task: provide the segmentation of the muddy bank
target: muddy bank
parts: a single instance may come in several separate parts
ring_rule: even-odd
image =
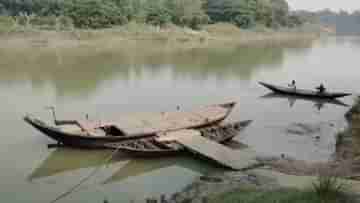
[[[231,172],[200,177],[182,191],[172,196],[168,201],[171,203],[185,203],[183,202],[199,203],[208,202],[218,196],[240,190],[255,190],[260,192],[273,191],[277,191],[283,189],[291,189],[306,190],[312,187],[312,186],[318,179],[314,176],[300,176],[290,175],[274,171],[267,167],[259,168],[244,172]],[[343,179],[339,179],[338,182],[344,186],[345,191],[355,196],[360,196],[360,182],[358,181]]]
[[[360,163],[360,95],[354,105],[346,114],[345,117],[349,125],[349,128],[345,131],[339,135],[337,145],[337,152],[336,154],[338,159],[353,160],[359,160]]]
[[[280,185],[277,183],[276,179],[272,178],[251,171],[249,172],[232,172],[215,174],[201,177],[185,188],[180,192],[173,195],[168,202],[171,203],[189,202],[196,203],[201,203],[205,200],[221,194],[235,190],[239,188],[247,189],[251,189],[255,188],[259,190],[265,190],[279,189]]]
[[[283,188],[290,188],[305,189],[311,187],[319,175],[333,176],[337,176],[352,194],[360,194],[360,100],[358,100],[345,116],[348,123],[348,128],[337,136],[336,143],[336,151],[333,158],[327,162],[308,163],[309,162],[292,159],[283,154],[279,157],[258,157],[258,161],[262,163],[262,167],[242,172],[228,172],[204,176],[195,181],[181,192],[176,194],[171,198],[171,202],[203,202],[204,199],[210,199],[215,196],[235,191],[238,189],[245,189],[249,188],[261,191],[271,191]],[[316,140],[321,138],[313,136],[324,128],[317,126],[310,126],[302,124],[295,124],[286,129],[289,133],[302,136],[307,135],[311,135]]]

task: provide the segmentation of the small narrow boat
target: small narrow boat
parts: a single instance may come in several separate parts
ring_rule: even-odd
[[[300,89],[292,87],[286,87],[274,85],[262,82],[259,82],[259,84],[269,89],[275,93],[290,95],[300,96],[307,97],[317,98],[324,99],[334,99],[348,96],[353,95],[349,93],[333,92],[327,92],[329,91],[322,92],[311,90]]]
[[[170,156],[179,155],[186,152],[185,148],[181,145],[173,141],[160,141],[156,138],[167,135],[159,135],[155,137],[135,140],[118,143],[109,143],[104,145],[108,148],[118,150],[129,154],[136,157],[155,157]],[[251,124],[252,121],[248,120],[248,121],[237,122],[233,123],[214,126],[198,129],[201,135],[202,136],[214,141],[218,143],[225,143],[232,140],[236,136],[240,133],[239,132]]]
[[[85,121],[70,120],[68,121],[61,121],[55,120],[55,125],[73,125],[77,128],[71,130],[48,124],[39,119],[29,115],[24,117],[25,122],[26,122],[47,136],[55,140],[60,144],[76,147],[95,148],[103,147],[103,144],[108,143],[145,138],[154,136],[159,133],[178,130],[199,128],[213,125],[221,122],[229,116],[236,103],[232,102],[232,103],[221,104],[201,107],[192,111],[181,111],[158,113],[140,115],[125,117],[116,122],[97,122],[93,123]]]
[[[302,101],[308,101],[314,103],[315,106],[321,106],[321,107],[327,104],[335,105],[345,107],[349,107],[349,105],[337,99],[321,99],[317,98],[300,96],[292,95],[286,95],[272,92],[265,95],[260,97],[260,98],[265,99],[287,99],[290,103],[290,107],[292,107],[293,103],[295,103],[297,100]]]

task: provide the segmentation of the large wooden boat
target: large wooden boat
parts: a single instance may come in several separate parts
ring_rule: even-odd
[[[306,97],[318,98],[325,99],[334,99],[348,96],[353,95],[349,93],[333,92],[327,92],[329,91],[322,92],[311,90],[300,89],[292,87],[286,87],[274,85],[262,82],[259,82],[259,84],[267,88],[276,93],[282,94],[299,96]]]
[[[155,137],[117,143],[113,143],[105,144],[107,148],[121,151],[137,157],[153,157],[172,156],[181,154],[186,152],[185,148],[181,145],[173,141],[159,141],[158,137],[167,136],[165,135],[159,135]],[[240,131],[248,126],[252,121],[248,120],[248,121],[237,122],[228,124],[225,124],[199,129],[200,135],[218,143],[225,143],[232,140]]]
[[[140,115],[125,117],[116,122],[93,122],[72,120],[64,121],[55,120],[55,124],[53,125],[48,124],[41,120],[29,115],[24,117],[25,122],[26,122],[49,137],[61,144],[75,147],[96,148],[103,147],[105,143],[110,143],[151,137],[163,132],[199,128],[209,126],[220,123],[222,121],[230,114],[236,103],[232,102],[232,103],[221,104],[201,107],[192,111],[182,111],[159,113],[151,113]],[[78,128],[70,130],[54,125],[74,125]]]

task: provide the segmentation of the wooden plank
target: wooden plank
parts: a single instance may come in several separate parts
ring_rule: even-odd
[[[193,130],[182,130],[180,131],[166,133],[166,136],[161,136],[156,140],[161,141],[174,141],[184,146],[188,150],[193,153],[201,156],[207,159],[214,161],[219,164],[226,167],[230,168],[234,170],[242,170],[254,166],[257,162],[255,159],[257,154],[243,151],[236,151],[229,148],[223,145],[219,144],[201,136],[199,131]]]

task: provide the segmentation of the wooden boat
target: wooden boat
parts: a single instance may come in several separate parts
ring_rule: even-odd
[[[290,107],[292,107],[294,103],[298,100],[305,101],[313,102],[315,106],[322,107],[326,104],[336,105],[338,106],[349,107],[349,105],[337,99],[321,99],[317,98],[307,97],[292,95],[286,95],[272,92],[260,97],[263,99],[285,99],[289,100],[290,104]]]
[[[119,142],[129,140],[139,139],[154,136],[159,133],[184,129],[189,129],[205,127],[220,123],[222,121],[230,114],[236,103],[232,102],[232,103],[221,104],[202,107],[192,111],[180,111],[163,113],[138,115],[121,119],[117,122],[95,122],[95,123],[73,120],[75,121],[63,121],[55,120],[55,125],[73,125],[77,127],[77,130],[72,129],[72,130],[61,128],[57,126],[50,125],[30,115],[24,117],[25,122],[26,122],[49,137],[64,145],[76,147],[95,148],[102,148],[105,143]]]
[[[286,87],[274,85],[262,82],[259,82],[259,84],[267,88],[276,93],[282,94],[293,95],[299,96],[316,98],[325,99],[334,99],[349,96],[353,94],[348,93],[332,92],[328,92],[326,91],[321,93],[317,91],[301,89],[290,87]]]
[[[151,157],[172,156],[181,154],[186,151],[184,147],[176,142],[170,141],[158,141],[157,137],[165,136],[167,135],[159,135],[156,137],[148,138],[130,141],[118,143],[114,143],[104,144],[107,148],[121,151],[137,157]],[[243,129],[249,125],[252,121],[248,120],[248,121],[237,122],[229,124],[226,124],[215,126],[199,129],[201,136],[205,137],[219,143],[225,143],[233,139]]]

